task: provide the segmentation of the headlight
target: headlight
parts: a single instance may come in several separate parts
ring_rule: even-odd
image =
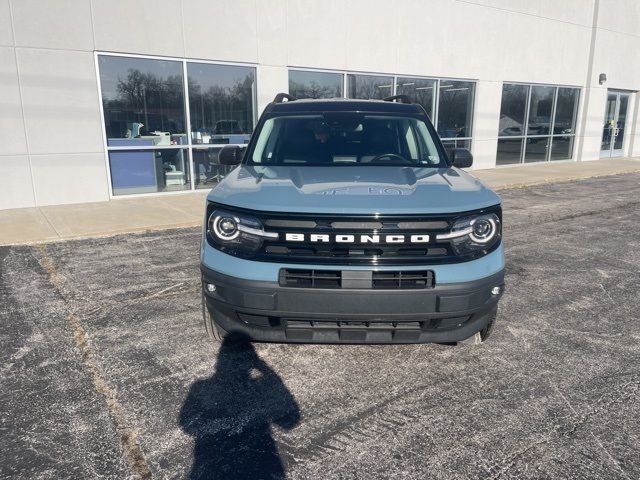
[[[461,256],[471,254],[477,252],[487,251],[497,243],[501,236],[501,225],[500,218],[494,213],[489,213],[462,218],[457,220],[449,233],[436,235],[437,240],[442,241],[450,241],[454,253]]]
[[[495,214],[475,218],[470,221],[471,228],[472,230],[470,234],[471,239],[476,243],[481,244],[486,244],[491,242],[495,238],[498,233],[499,220]]]
[[[258,219],[247,215],[234,213],[222,210],[214,209],[209,216],[208,225],[208,230],[210,237],[215,244],[223,249],[239,250],[241,251],[252,252],[259,249],[264,239],[278,239],[278,234],[274,232],[266,232]]]
[[[216,237],[221,240],[225,241],[229,241],[233,240],[239,236],[240,232],[238,229],[238,220],[234,217],[229,215],[225,216],[219,214],[211,220],[211,227]]]

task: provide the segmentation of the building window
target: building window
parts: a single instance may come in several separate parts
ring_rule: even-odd
[[[400,95],[401,94],[407,95],[412,101],[421,105],[425,110],[432,121],[434,120],[436,88],[437,81],[433,79],[402,77],[398,77],[396,85],[396,94]]]
[[[289,70],[289,93],[296,98],[311,98],[315,99],[324,98],[339,98],[343,97],[343,92],[344,74],[340,73],[325,72],[296,70]]]
[[[438,93],[437,130],[448,153],[454,148],[471,148],[471,142],[473,111],[474,94],[475,82],[457,81],[441,79],[439,83]]]
[[[357,99],[383,99],[393,95],[394,87],[394,77],[390,76],[347,74],[347,90],[348,98]]]
[[[571,159],[573,155],[579,94],[578,88],[539,85],[503,84],[496,162],[499,165]]]
[[[194,188],[209,188],[229,171],[217,162],[217,153],[223,144],[246,144],[255,124],[255,68],[247,66],[224,65],[194,62],[178,59],[156,59],[99,54],[98,61],[107,150],[113,195],[135,194],[187,190]],[[185,83],[185,70],[189,79]]]
[[[211,188],[212,184],[218,182],[230,170],[228,166],[220,165],[217,160],[220,147],[210,147],[210,145],[247,144],[255,124],[254,100],[256,96],[255,68],[251,67],[187,62],[188,87],[192,152],[194,167],[195,188]]]
[[[289,93],[297,98],[339,98],[343,97],[357,99],[382,99],[397,94],[407,95],[412,101],[422,106],[436,128],[448,153],[454,148],[464,148],[471,149],[475,82],[445,79],[388,75],[358,74],[346,72],[329,72],[298,70],[289,70]],[[346,75],[346,93],[341,89]]]

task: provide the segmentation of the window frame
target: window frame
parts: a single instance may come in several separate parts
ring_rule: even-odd
[[[497,140],[521,140],[520,158],[519,162],[510,164],[498,165],[496,160],[496,164],[494,168],[507,168],[515,166],[547,163],[556,162],[565,162],[576,161],[576,145],[575,141],[577,137],[578,133],[580,111],[582,106],[583,96],[582,87],[574,85],[520,82],[511,81],[502,81],[503,91],[505,85],[519,85],[527,87],[525,107],[525,115],[523,121],[523,135],[499,136],[500,130],[498,126],[498,131]],[[554,89],[553,94],[549,134],[545,135],[529,135],[529,121],[532,91],[534,87],[551,87]],[[574,129],[573,133],[569,134],[555,134],[555,128],[558,94],[560,88],[576,89],[578,97],[575,108]],[[545,160],[532,162],[526,162],[526,153],[527,139],[532,138],[549,138],[549,146],[545,156]],[[559,160],[551,160],[551,155],[553,148],[554,138],[573,137],[573,146],[570,158]],[[496,148],[496,157],[497,159],[497,146]]]
[[[196,188],[195,175],[194,169],[195,165],[193,153],[194,150],[206,150],[214,148],[221,148],[230,144],[207,144],[203,146],[193,143],[191,124],[188,77],[188,63],[196,63],[223,66],[232,66],[249,67],[254,69],[255,81],[252,103],[252,116],[253,128],[256,128],[258,119],[257,110],[257,101],[259,97],[258,82],[260,64],[240,62],[216,61],[178,57],[132,54],[104,51],[94,51],[94,58],[101,122],[103,146],[105,158],[106,175],[110,200],[116,199],[168,195],[177,195],[208,190]],[[188,141],[185,145],[169,145],[123,146],[108,146],[100,72],[99,56],[123,57],[137,59],[171,61],[180,62],[183,79],[183,95],[185,122],[185,128]],[[188,156],[189,174],[189,189],[161,192],[137,193],[115,195],[111,177],[109,154],[112,151],[154,150],[184,150]]]

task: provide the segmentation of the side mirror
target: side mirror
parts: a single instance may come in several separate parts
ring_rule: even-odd
[[[453,162],[453,166],[460,168],[468,168],[472,166],[473,162],[473,157],[469,150],[462,148],[456,148],[452,150],[451,158]]]
[[[237,165],[241,162],[243,154],[243,149],[236,145],[227,145],[222,148],[219,153],[218,156],[219,163],[223,165]]]

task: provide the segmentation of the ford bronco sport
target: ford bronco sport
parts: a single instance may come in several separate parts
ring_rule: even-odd
[[[256,341],[331,343],[381,343],[456,342],[481,343],[490,333],[504,285],[504,256],[501,235],[501,200],[495,193],[461,169],[472,165],[471,153],[461,148],[446,152],[423,108],[401,95],[382,100],[299,100],[281,93],[266,108],[247,147],[226,146],[219,152],[219,163],[238,166],[208,194],[201,250],[203,317],[208,334],[218,341],[231,332]]]

